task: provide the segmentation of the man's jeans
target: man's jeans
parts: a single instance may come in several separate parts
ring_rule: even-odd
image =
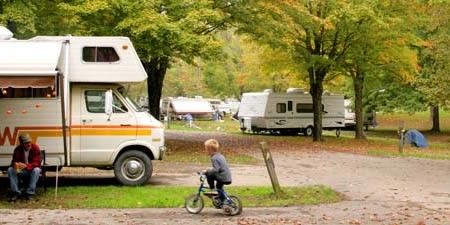
[[[40,174],[42,169],[37,167],[33,168],[31,172],[25,169],[18,173],[16,171],[13,167],[9,167],[8,170],[8,174],[11,190],[12,192],[17,194],[21,194],[21,192],[19,189],[18,182],[18,178],[29,178],[29,184],[27,190],[26,188],[26,193],[29,195],[34,195],[35,193],[36,185],[39,179]]]

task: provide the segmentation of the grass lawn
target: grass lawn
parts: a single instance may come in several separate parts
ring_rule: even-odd
[[[54,189],[50,187],[46,193],[39,193],[38,197],[31,201],[19,200],[12,204],[7,202],[6,194],[2,196],[0,202],[0,208],[12,208],[16,209],[29,208],[46,208],[50,209],[65,208],[69,209],[74,208],[176,208],[184,206],[184,199],[189,195],[196,192],[197,187],[187,187],[171,186],[163,187],[141,186],[136,187],[116,186],[78,186],[74,187],[63,187],[59,188],[57,197],[55,199]],[[229,194],[236,195],[240,197],[245,207],[280,206],[286,206],[327,203],[337,202],[342,200],[342,196],[337,193],[330,188],[325,186],[318,185],[316,186],[294,187],[282,187],[283,193],[277,198],[273,193],[272,187],[236,187],[230,186],[227,190]],[[206,207],[212,207],[211,203],[207,197],[204,197]]]

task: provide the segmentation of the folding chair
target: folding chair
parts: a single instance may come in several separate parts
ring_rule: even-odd
[[[47,190],[46,176],[47,168],[46,158],[46,154],[45,150],[41,150],[40,152],[41,162],[41,174],[40,179],[41,177],[42,184],[44,188],[44,192],[48,191]]]

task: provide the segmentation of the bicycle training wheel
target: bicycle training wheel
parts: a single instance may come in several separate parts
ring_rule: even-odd
[[[186,198],[185,203],[185,208],[189,213],[193,214],[197,214],[201,212],[204,207],[204,201],[202,197],[203,196],[199,196],[196,194],[192,194]]]
[[[229,198],[234,202],[230,204],[227,204],[228,207],[230,207],[232,208],[228,211],[227,212],[228,215],[233,216],[238,215],[242,213],[242,204],[240,198],[236,196],[232,195],[229,196]]]

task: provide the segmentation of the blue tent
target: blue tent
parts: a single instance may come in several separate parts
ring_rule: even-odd
[[[405,134],[405,142],[406,144],[410,144],[413,146],[421,148],[425,148],[428,147],[428,143],[426,138],[418,131],[414,129],[410,129],[412,130],[408,130]]]

